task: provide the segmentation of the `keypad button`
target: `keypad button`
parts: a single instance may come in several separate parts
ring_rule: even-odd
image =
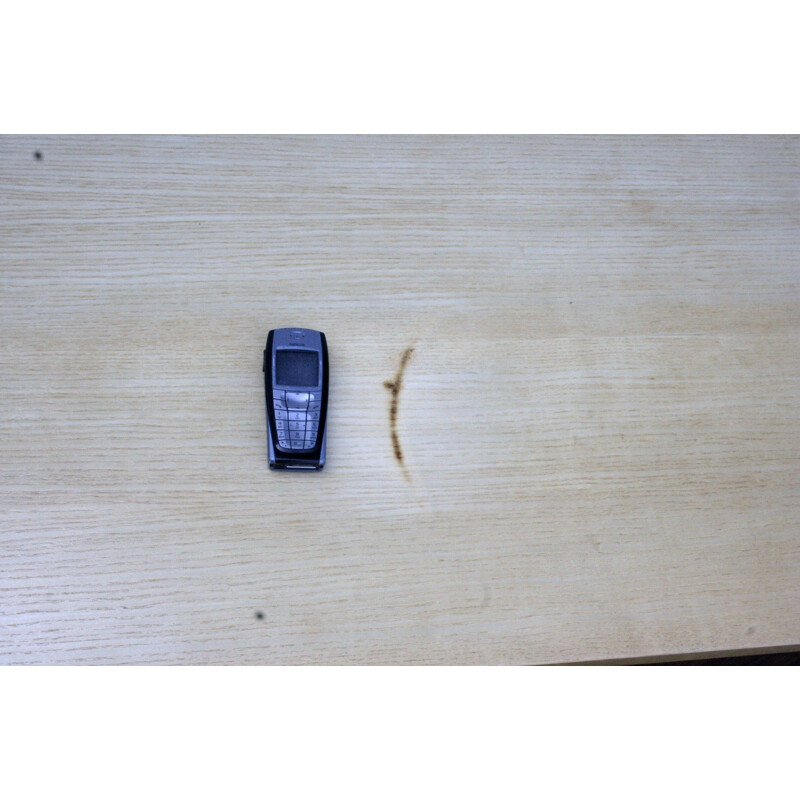
[[[283,400],[285,396],[285,392],[282,390],[273,390],[273,398]]]
[[[321,408],[321,402],[309,402],[308,408],[309,412],[314,411],[319,411]]]
[[[274,413],[275,413],[275,419],[278,420],[283,420],[287,419],[287,414],[288,412],[286,410],[276,409]]]
[[[285,401],[281,399],[273,399],[273,406],[276,410],[279,409],[285,409],[286,407]]]
[[[306,412],[300,411],[288,411],[288,419],[291,421],[301,421],[306,422]]]
[[[311,421],[315,421],[319,420],[320,415],[320,411],[309,411],[308,414],[308,420]]]
[[[279,439],[278,441],[278,445],[282,448],[286,449],[290,449],[291,446],[289,440],[285,439]]]
[[[291,447],[292,450],[301,450],[306,449],[304,445],[303,440],[299,440],[295,441],[293,439]]]
[[[306,410],[308,403],[308,393],[286,392],[286,399],[287,407],[291,409],[299,409]]]
[[[280,432],[287,430],[288,421],[281,419],[276,419],[276,429]]]
[[[306,424],[306,430],[309,432],[314,432],[318,431],[319,422],[313,421],[308,421]]]
[[[298,431],[305,432],[305,423],[302,421],[289,421],[288,426],[289,424],[289,430],[293,432]]]
[[[316,441],[316,437],[314,436],[312,437],[306,437],[304,440],[305,445],[308,449],[314,446]]]

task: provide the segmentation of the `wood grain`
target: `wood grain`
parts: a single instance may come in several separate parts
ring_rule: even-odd
[[[0,661],[11,664],[539,663],[629,658],[800,645],[800,140],[796,137],[422,137],[174,138],[0,137],[0,521]],[[328,335],[332,373],[327,468],[320,474],[277,474],[267,470],[261,354],[269,328],[287,325],[317,327]],[[409,347],[395,419],[405,472],[395,457],[390,424],[391,384]]]

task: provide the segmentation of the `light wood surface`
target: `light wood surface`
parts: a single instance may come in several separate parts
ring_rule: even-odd
[[[800,138],[366,138],[116,138],[0,137],[0,521],[0,659],[4,663],[302,664],[307,663],[536,663],[635,658],[800,645]],[[274,474],[267,469],[261,355],[269,328],[289,325],[318,328],[328,335],[332,371],[327,468],[320,474]],[[398,392],[397,434],[404,464],[393,454],[388,389],[408,348],[413,348]]]

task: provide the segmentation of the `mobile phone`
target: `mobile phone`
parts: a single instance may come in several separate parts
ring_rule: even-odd
[[[282,328],[269,331],[262,365],[265,379],[267,431],[269,466],[273,469],[319,470],[324,467],[326,455],[326,415],[329,383],[327,342],[324,333],[312,329],[296,328]]]

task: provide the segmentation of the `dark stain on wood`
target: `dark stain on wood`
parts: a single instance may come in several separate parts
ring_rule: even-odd
[[[394,455],[407,477],[409,476],[404,463],[402,449],[400,445],[397,430],[397,419],[399,395],[402,388],[403,377],[407,365],[414,351],[414,347],[409,347],[403,352],[397,372],[393,380],[384,381],[384,386],[391,392],[391,397],[389,413],[390,427],[390,434]]]

